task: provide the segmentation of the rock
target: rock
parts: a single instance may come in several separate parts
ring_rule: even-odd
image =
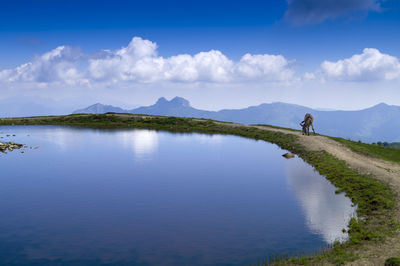
[[[294,158],[295,155],[292,153],[289,152],[282,155],[282,156],[288,159],[293,158]]]
[[[6,153],[6,150],[10,151],[10,152],[14,150],[15,149],[19,149],[23,147],[23,145],[22,144],[18,144],[13,142],[3,143],[0,142],[0,152]]]

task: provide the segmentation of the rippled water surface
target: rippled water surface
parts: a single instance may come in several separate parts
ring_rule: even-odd
[[[178,134],[148,130],[96,130],[54,126],[2,126],[0,130],[0,142],[12,141],[29,145],[22,154],[20,149],[0,156],[0,264],[13,262],[19,264],[37,262],[52,264],[99,264],[106,263],[135,265],[244,265],[257,262],[276,253],[285,254],[309,253],[317,251],[336,240],[346,238],[342,231],[355,211],[349,199],[342,194],[336,195],[334,187],[299,158],[287,160],[281,156],[285,151],[273,144],[233,136],[194,134]]]

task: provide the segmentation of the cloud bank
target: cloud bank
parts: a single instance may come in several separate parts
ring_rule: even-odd
[[[198,82],[224,83],[237,82],[243,82],[251,80],[274,82],[280,82],[290,80],[294,74],[293,63],[281,55],[258,54],[260,55],[245,54],[237,63],[230,59],[220,51],[214,50],[193,55],[181,54],[169,57],[158,56],[156,43],[135,36],[127,46],[114,51],[106,50],[100,52],[93,56],[85,55],[78,49],[66,46],[61,46],[36,58],[31,62],[22,65],[13,69],[0,70],[0,82],[14,83],[18,82],[47,84],[56,82],[71,85],[92,85],[98,83],[115,83],[120,82],[143,83],[170,82],[185,82],[189,83]]]
[[[372,48],[365,48],[362,54],[357,54],[345,59],[336,61],[337,62],[324,61],[321,65],[319,72],[323,78],[330,80],[347,81],[368,81],[391,80],[396,79],[400,77],[400,63],[398,58],[390,55],[381,53],[379,50]]]
[[[85,54],[78,48],[66,46],[61,46],[34,58],[31,62],[23,64],[13,69],[0,70],[0,84],[11,85],[15,88],[22,87],[46,87],[53,86],[80,87],[84,86],[93,88],[100,87],[116,87],[120,85],[167,84],[239,84],[243,85],[251,83],[260,86],[268,84],[298,84],[303,80],[325,80],[352,82],[373,81],[385,81],[400,78],[400,64],[398,58],[381,52],[373,48],[365,48],[362,54],[356,54],[348,58],[342,59],[335,62],[325,61],[320,65],[319,69],[312,73],[305,73],[301,79],[294,69],[295,60],[289,60],[282,55],[260,54],[246,54],[236,61],[229,58],[220,51],[216,50],[194,54],[180,54],[169,57],[158,56],[156,43],[135,36],[127,46],[113,51],[109,50],[103,50],[91,55]]]
[[[358,12],[381,11],[381,5],[379,0],[288,0],[288,8],[285,14],[285,20],[295,25],[303,25],[320,23],[328,19],[333,19],[342,16],[350,14],[354,12]]]
[[[247,54],[242,57],[239,62],[235,62],[216,49],[206,52],[201,52],[195,55],[181,54],[165,58],[157,55],[157,46],[155,43],[136,37],[131,40],[128,46],[116,51],[112,52],[104,58],[89,61],[88,75],[91,79],[100,80],[114,79],[117,80],[141,82],[171,81],[174,82],[228,82],[253,79],[258,79],[270,81],[283,81],[291,78],[294,73],[291,62],[280,55],[255,55]]]

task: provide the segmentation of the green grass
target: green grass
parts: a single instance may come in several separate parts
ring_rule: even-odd
[[[381,159],[397,163],[400,163],[400,149],[393,148],[389,147],[386,147],[374,144],[367,144],[365,143],[342,139],[343,138],[330,137],[330,138],[335,140],[348,147],[354,151],[361,153],[365,155]]]
[[[393,258],[389,258],[386,260],[384,265],[387,266],[400,266],[400,258],[392,257]]]
[[[360,174],[349,168],[345,162],[324,151],[309,151],[297,142],[297,136],[280,132],[269,131],[260,129],[203,119],[152,116],[128,115],[121,117],[115,114],[107,114],[105,115],[76,115],[53,117],[43,117],[35,119],[22,118],[14,119],[0,119],[0,125],[60,125],[95,128],[141,128],[179,132],[196,132],[210,134],[229,134],[258,140],[262,140],[277,144],[282,148],[291,151],[313,166],[320,174],[325,176],[329,181],[337,187],[337,193],[345,193],[357,207],[357,216],[363,219],[351,219],[349,226],[349,241],[342,243],[336,243],[326,250],[314,255],[289,258],[277,256],[273,259],[258,263],[262,265],[267,263],[313,265],[328,262],[338,264],[356,260],[358,256],[356,251],[360,246],[373,242],[384,241],[385,237],[393,235],[395,231],[400,226],[392,219],[392,211],[395,206],[395,195],[388,185],[375,179],[371,176]],[[373,156],[380,154],[381,158],[386,159],[397,160],[397,153],[388,155],[381,151],[382,147],[348,141],[336,138],[334,139],[359,152]]]

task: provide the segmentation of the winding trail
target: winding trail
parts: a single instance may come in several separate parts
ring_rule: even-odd
[[[388,183],[397,195],[398,206],[394,211],[394,217],[396,221],[400,221],[400,204],[398,195],[400,195],[400,164],[393,163],[358,153],[353,151],[347,147],[327,137],[321,136],[307,136],[303,135],[299,132],[265,126],[251,126],[262,130],[277,131],[288,134],[292,134],[298,136],[298,142],[312,151],[318,151],[323,150],[333,155],[337,158],[346,161],[349,167],[363,174],[369,174],[380,180]],[[383,243],[377,244],[373,243],[359,250],[360,259],[347,265],[369,265],[373,266],[378,265],[384,265],[385,260],[390,257],[400,257],[400,234],[397,234],[397,237],[389,238]]]

